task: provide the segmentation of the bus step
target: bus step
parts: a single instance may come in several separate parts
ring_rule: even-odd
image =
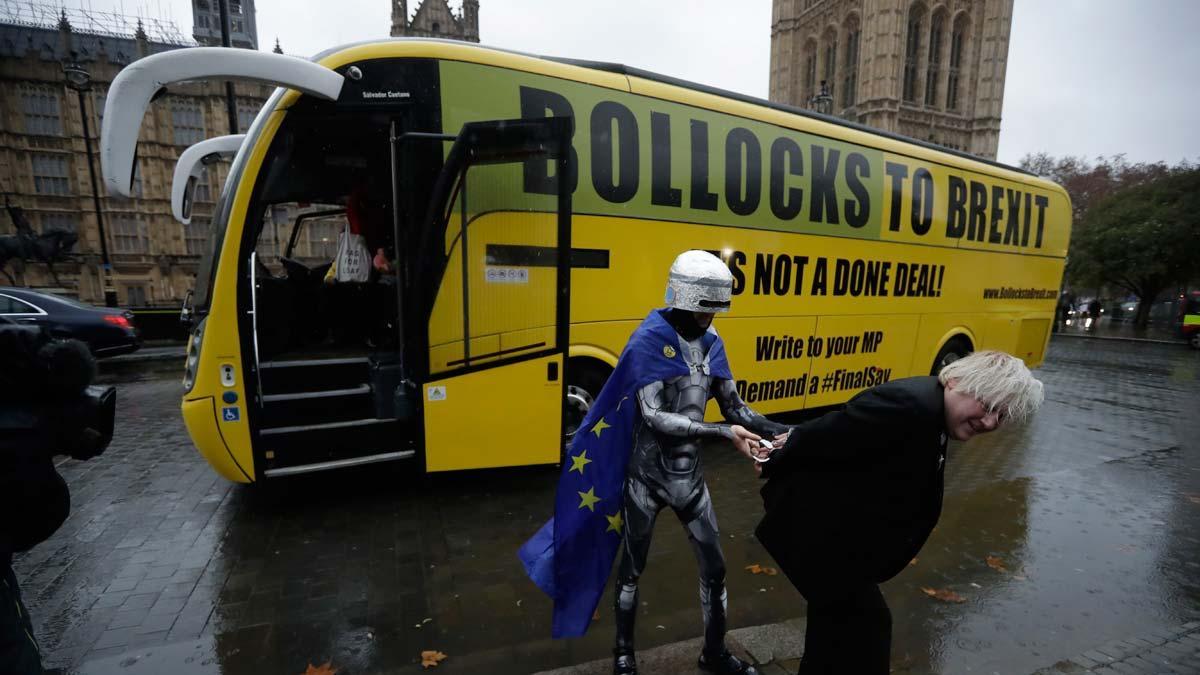
[[[353,388],[282,394],[265,394],[263,398],[259,425],[264,429],[302,427],[359,420],[378,417],[372,389],[369,385],[362,384]]]
[[[370,360],[366,357],[348,357],[344,358],[270,361],[262,362],[260,365],[263,370],[270,369],[304,367],[313,367],[347,365],[353,365],[357,364],[368,365]]]
[[[286,433],[266,434],[264,429],[257,445],[263,449],[264,470],[269,471],[297,466],[317,465],[329,462],[342,462],[364,457],[394,453],[411,453],[419,449],[411,435],[415,430],[392,420],[361,420],[369,423],[350,426],[344,424],[310,425],[277,429]]]
[[[262,383],[264,397],[294,394],[351,390],[356,390],[369,381],[370,377],[369,361],[362,359],[328,359],[319,361],[263,363],[259,372]],[[287,365],[294,363],[305,365]]]
[[[285,466],[264,470],[264,476],[275,477],[363,465],[380,462],[414,458],[417,453],[413,450],[404,450],[336,460],[326,461],[300,465]]]
[[[367,384],[363,384],[356,387],[345,389],[340,389],[320,391],[302,392],[283,394],[264,395],[263,398],[264,403],[271,403],[276,402],[351,396],[366,394],[371,392],[371,387]]]
[[[267,428],[261,429],[259,433],[263,436],[287,434],[293,433],[362,427],[384,424],[394,423],[394,420],[371,418],[362,419],[283,427]]]

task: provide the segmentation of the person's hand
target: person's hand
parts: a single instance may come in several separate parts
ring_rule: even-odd
[[[778,449],[784,446],[790,436],[790,431],[783,434],[779,434],[774,437],[772,444],[774,449]]]
[[[756,446],[761,437],[740,425],[732,425],[731,429],[734,435],[733,442],[736,449],[750,459],[754,460],[756,456],[757,452]]]

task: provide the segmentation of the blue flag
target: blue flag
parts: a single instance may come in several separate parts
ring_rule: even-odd
[[[618,364],[582,422],[568,450],[557,489],[554,516],[520,548],[519,555],[531,580],[554,600],[552,637],[578,637],[585,633],[605,587],[622,535],[624,525],[622,513],[624,479],[632,448],[633,432],[638,413],[637,390],[652,382],[689,374],[689,368],[680,349],[679,336],[665,318],[666,309],[652,311],[633,333],[619,359]],[[708,346],[710,374],[716,379],[732,379],[723,343],[711,327],[704,340]]]

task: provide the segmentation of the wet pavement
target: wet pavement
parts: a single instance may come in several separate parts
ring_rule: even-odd
[[[1137,326],[1131,321],[1115,320],[1107,316],[1103,316],[1093,324],[1073,320],[1068,324],[1060,324],[1056,333],[1067,336],[1089,337],[1105,339],[1118,339],[1138,341],[1145,340],[1175,343],[1184,343],[1188,342],[1181,332],[1181,327],[1178,322],[1166,321],[1149,322],[1146,326]]]
[[[65,461],[60,469],[72,488],[73,512],[61,531],[15,563],[48,665],[75,673],[298,673],[328,662],[340,673],[416,673],[425,649],[447,654],[437,670],[452,673],[532,673],[607,659],[613,634],[609,594],[586,638],[556,642],[549,638],[550,603],[524,577],[514,551],[549,516],[558,469],[547,467],[425,476],[405,464],[306,476],[262,489],[234,486],[217,477],[191,448],[178,413],[179,378],[174,374],[121,385],[117,439],[106,454],[88,463]],[[883,587],[894,616],[893,663],[896,673],[1012,673],[1084,671],[1068,659],[1200,619],[1200,352],[1176,346],[1056,338],[1040,376],[1047,385],[1047,404],[1034,422],[951,447],[943,518],[913,566]],[[729,572],[729,618],[738,646],[764,650],[776,673],[794,667],[795,649],[783,645],[803,627],[804,603],[782,576],[754,575],[745,566],[773,564],[751,534],[761,512],[754,473],[729,450],[715,445],[705,450],[704,461],[720,523]],[[669,516],[660,519],[642,589],[637,643],[647,654],[686,651],[701,632],[694,561],[682,531]],[[662,660],[664,672],[693,672],[691,659]],[[940,602],[921,589],[953,590],[965,602]],[[1170,644],[1185,660],[1198,632]]]

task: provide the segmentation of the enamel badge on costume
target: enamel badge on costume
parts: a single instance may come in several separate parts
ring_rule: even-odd
[[[676,355],[676,350],[668,344],[663,347],[663,353],[665,357],[670,358],[674,358]]]

